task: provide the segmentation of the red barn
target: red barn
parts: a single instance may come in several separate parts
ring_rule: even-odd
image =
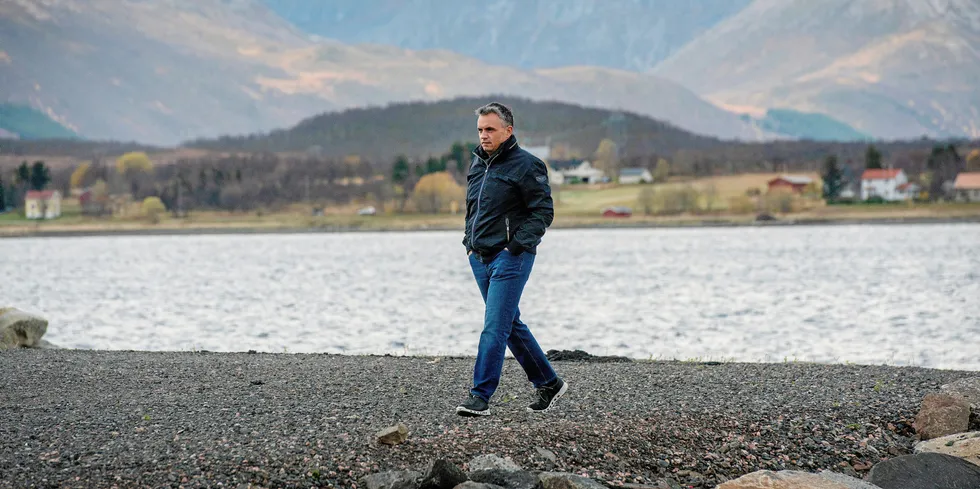
[[[631,216],[632,212],[630,208],[626,207],[607,207],[602,212],[602,217],[609,217],[626,218]]]
[[[782,175],[773,179],[768,182],[768,188],[769,192],[776,190],[788,190],[798,194],[803,192],[807,185],[813,182],[811,178],[803,176],[796,176]]]

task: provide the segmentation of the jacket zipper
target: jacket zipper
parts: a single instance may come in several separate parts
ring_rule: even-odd
[[[478,192],[476,212],[474,214],[471,226],[470,244],[471,248],[474,248],[473,244],[475,240],[475,232],[476,224],[478,221],[481,204],[482,194],[488,175],[490,167],[493,161],[499,156],[500,152],[492,156],[489,160],[485,162],[487,166],[484,175],[480,188]],[[516,142],[509,147],[512,148],[518,144]]]
[[[509,217],[505,217],[506,231],[507,241],[509,244],[510,240],[510,232],[509,221]]]

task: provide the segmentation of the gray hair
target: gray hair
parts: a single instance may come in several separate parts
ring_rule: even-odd
[[[475,112],[477,116],[495,114],[505,123],[505,126],[514,126],[514,118],[511,110],[502,104],[497,102],[492,102],[479,108]]]

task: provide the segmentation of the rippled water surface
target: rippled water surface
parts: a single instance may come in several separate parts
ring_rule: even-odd
[[[759,361],[789,360],[872,363],[980,370],[980,224],[947,225],[842,226],[617,230],[550,230],[544,239],[521,305],[522,315],[545,349],[575,349],[641,358]],[[65,347],[107,349],[371,353],[474,354],[482,324],[483,307],[457,232],[281,235],[226,235],[2,239],[0,245],[0,306],[11,305],[46,316],[51,322],[46,339]]]

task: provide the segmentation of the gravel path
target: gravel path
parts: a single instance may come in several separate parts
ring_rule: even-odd
[[[611,485],[647,482],[666,477],[695,488],[713,488],[717,483],[760,469],[832,470],[860,476],[876,461],[911,451],[911,422],[923,395],[948,382],[978,373],[914,368],[808,364],[712,364],[676,362],[592,363],[557,361],[555,367],[569,383],[569,392],[555,411],[541,416],[524,412],[531,391],[518,364],[509,359],[489,419],[458,418],[452,411],[468,388],[473,359],[289,354],[113,352],[57,350],[14,350],[0,354],[0,487],[241,487],[355,487],[357,478],[371,472],[402,469],[423,470],[433,458],[445,458],[461,466],[480,453],[508,456],[527,469],[575,472]],[[396,447],[374,443],[374,432],[402,421],[411,431],[407,442]]]

